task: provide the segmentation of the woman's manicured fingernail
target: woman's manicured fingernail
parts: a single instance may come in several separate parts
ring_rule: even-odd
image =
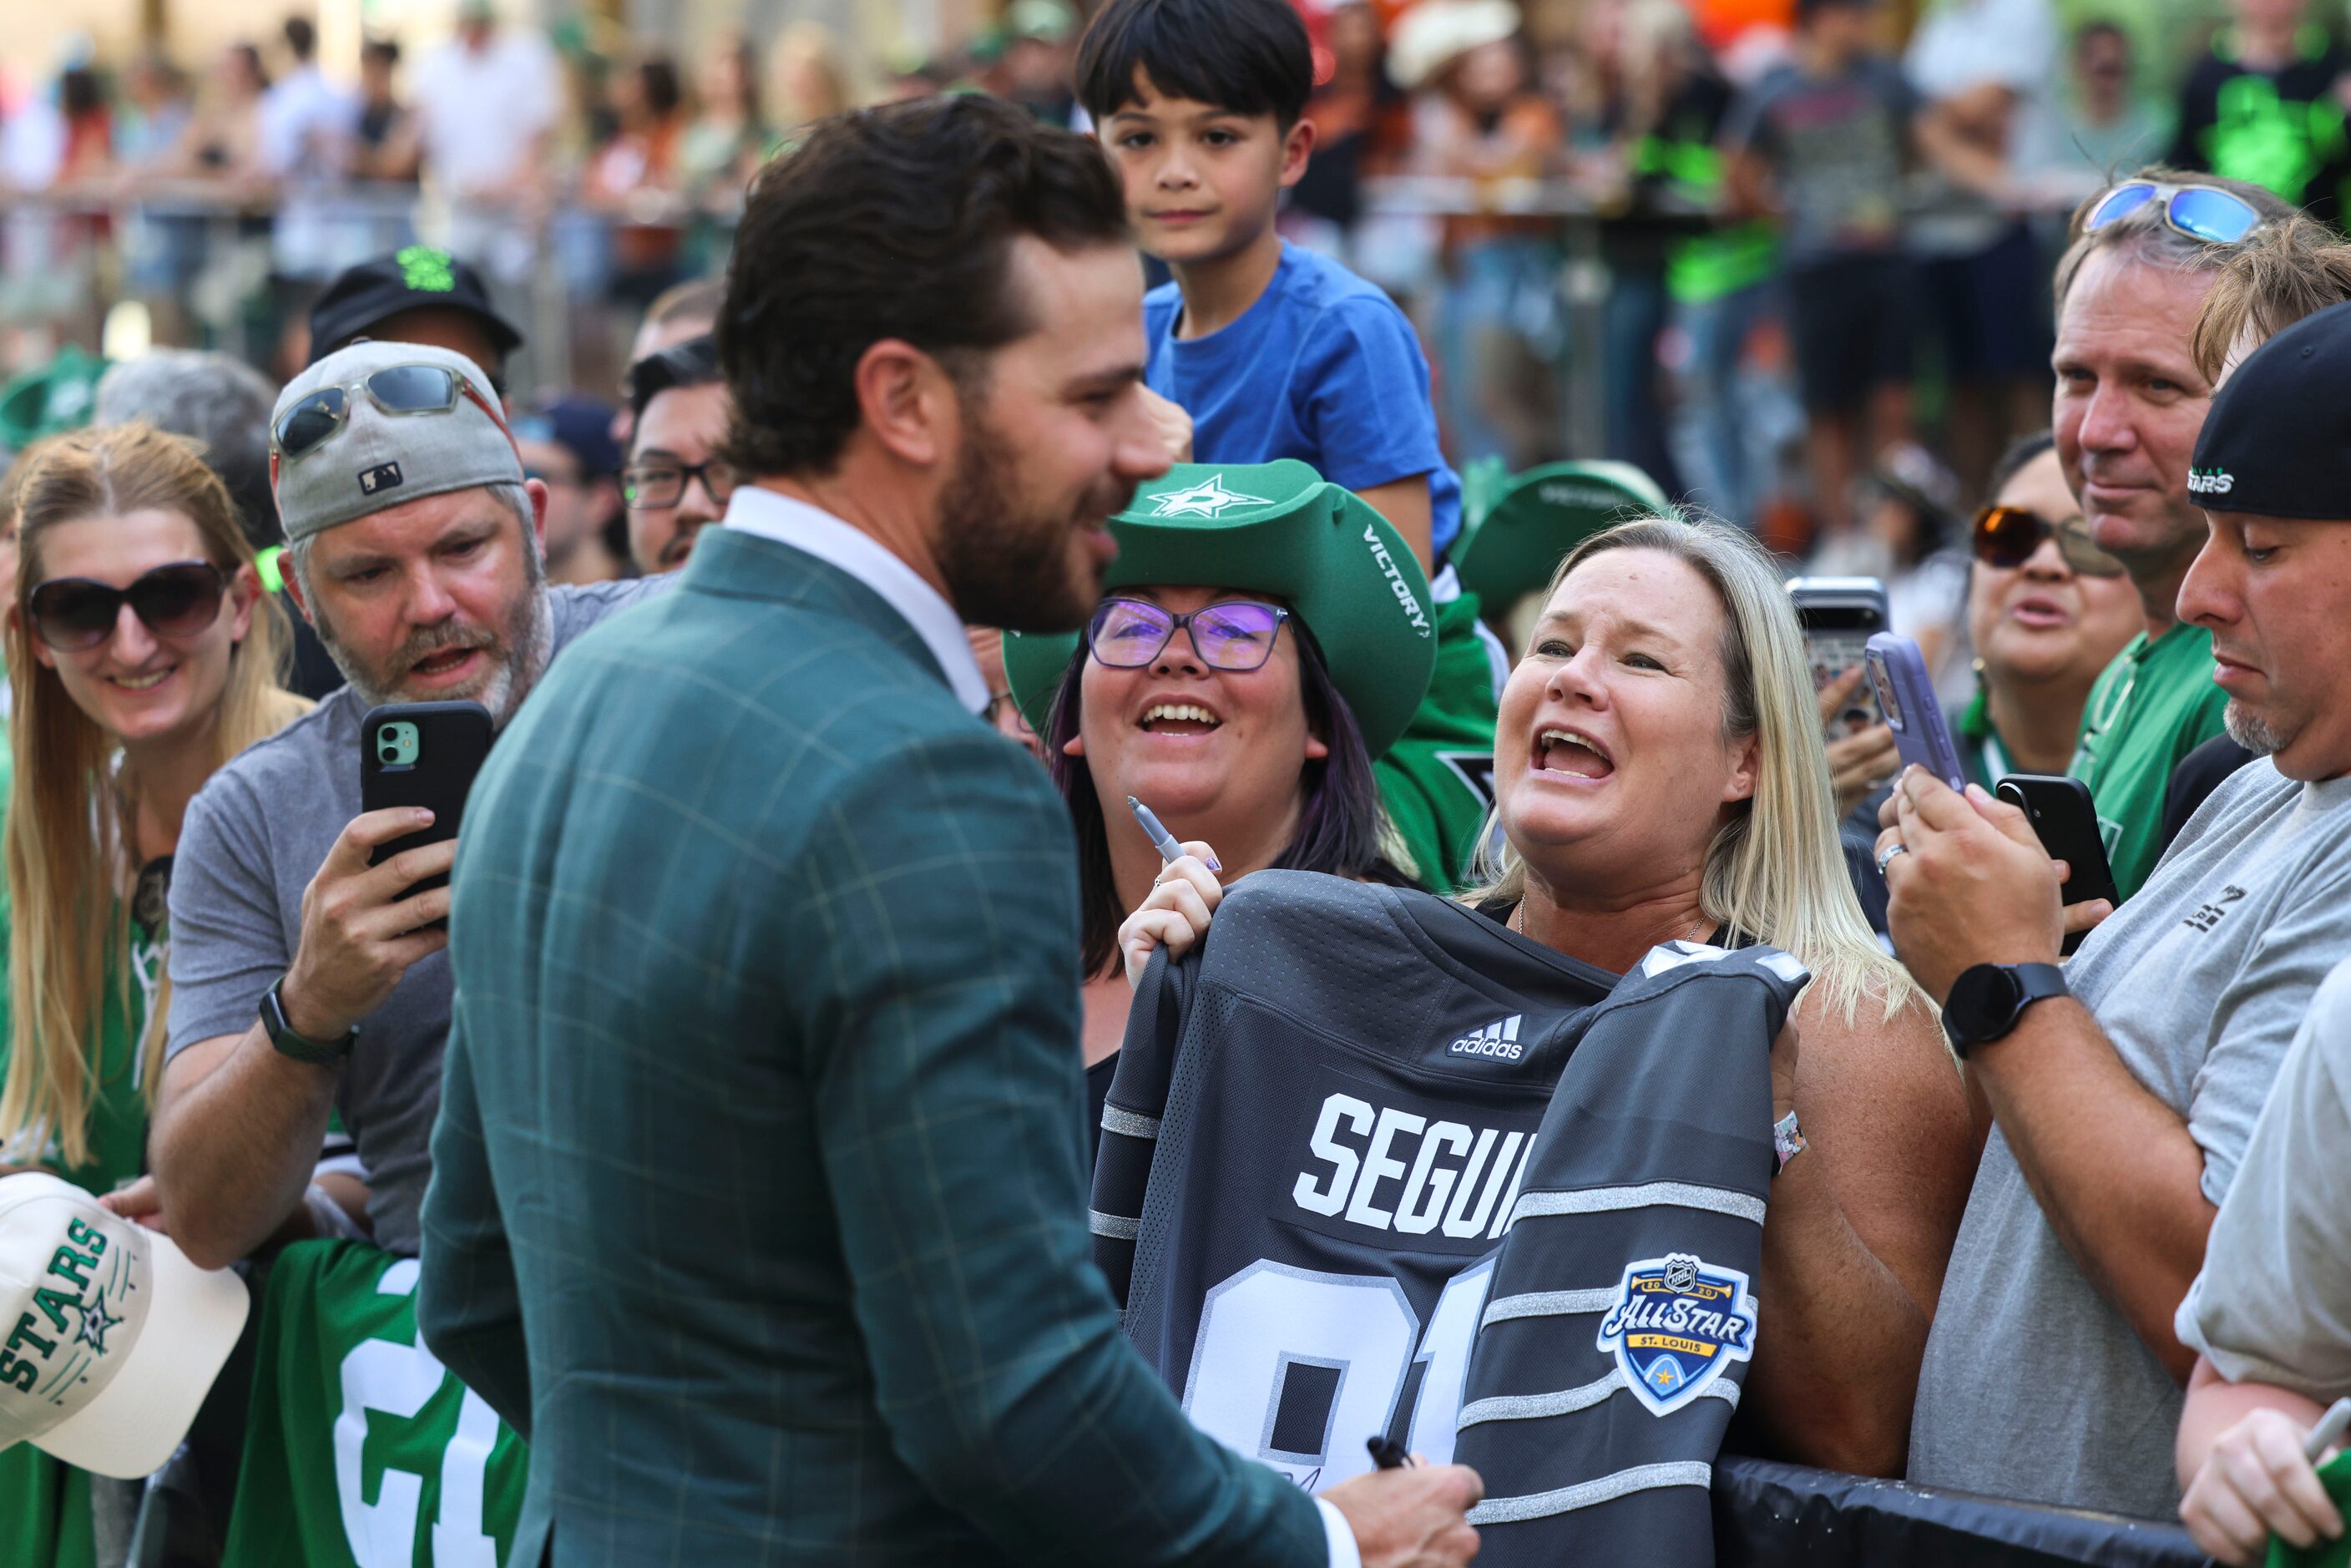
[[[1206,865],[1213,872],[1221,872],[1221,863],[1212,852],[1206,859]]]

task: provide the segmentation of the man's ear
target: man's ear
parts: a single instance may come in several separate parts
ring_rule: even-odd
[[[1308,166],[1315,139],[1315,128],[1311,121],[1301,118],[1283,138],[1283,159],[1279,182],[1280,188],[1291,188],[1301,179]]]
[[[903,462],[927,469],[952,456],[960,423],[954,382],[933,356],[899,339],[883,339],[869,346],[859,358],[852,379],[864,426],[873,438]]]
[[[545,481],[536,478],[526,478],[524,487],[530,500],[532,516],[530,521],[533,532],[543,547],[545,522],[550,492]]]
[[[314,611],[307,602],[301,574],[293,570],[290,559],[281,555],[283,566],[280,576],[283,588],[307,622],[315,627],[317,620]]]

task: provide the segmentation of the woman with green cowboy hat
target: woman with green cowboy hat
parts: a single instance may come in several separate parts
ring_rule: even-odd
[[[1010,689],[1044,744],[1048,764],[1069,804],[1079,842],[1089,1084],[1099,1103],[1123,1033],[1130,994],[1115,946],[1120,922],[1151,893],[1163,862],[1126,804],[1138,799],[1180,840],[1214,841],[1224,857],[1216,873],[1226,882],[1265,868],[1313,870],[1366,881],[1405,883],[1372,766],[1404,731],[1428,684],[1435,659],[1434,611],[1426,579],[1397,532],[1368,505],[1298,461],[1253,465],[1181,465],[1148,485],[1108,524],[1121,551],[1107,573],[1105,596],[1081,634],[1007,636],[1003,650]]]

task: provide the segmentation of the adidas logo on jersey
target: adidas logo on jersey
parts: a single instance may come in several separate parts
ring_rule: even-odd
[[[1520,1040],[1522,1015],[1513,1015],[1453,1041],[1447,1048],[1448,1054],[1516,1061],[1521,1056],[1523,1048]]]

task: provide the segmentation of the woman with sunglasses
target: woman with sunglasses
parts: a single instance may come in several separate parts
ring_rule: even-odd
[[[2051,434],[2046,432],[2019,440],[2001,459],[1992,475],[1992,503],[1975,518],[1967,615],[1980,685],[1976,695],[1953,716],[1951,727],[1971,780],[1988,790],[2009,773],[2064,774],[2072,756],[2085,704],[2100,673],[2144,625],[2139,600],[2121,564],[2093,543],[2065,479]]]
[[[5,903],[0,920],[8,978],[0,994],[0,1171],[39,1166],[100,1195],[139,1177],[162,1039],[166,888],[184,809],[211,773],[245,747],[279,729],[310,705],[278,686],[287,631],[274,599],[263,591],[228,492],[186,442],[139,423],[58,436],[26,455],[13,480],[20,566],[6,613],[5,649],[13,701],[5,814]],[[27,1448],[0,1453],[0,1518],[52,1520],[57,1562],[89,1562],[89,1480]]]
[[[1132,999],[1116,946],[1120,923],[1152,894],[1164,862],[1126,804],[1139,800],[1196,852],[1214,842],[1223,882],[1268,867],[1318,871],[1353,879],[1410,885],[1382,843],[1386,829],[1372,764],[1400,736],[1429,678],[1435,642],[1416,633],[1412,616],[1430,617],[1425,582],[1396,532],[1372,510],[1299,462],[1254,465],[1178,465],[1144,487],[1110,526],[1120,546],[1102,603],[1079,639],[1008,635],[1003,653],[1011,689],[1039,736],[1078,833],[1087,1073],[1097,1124]]]

